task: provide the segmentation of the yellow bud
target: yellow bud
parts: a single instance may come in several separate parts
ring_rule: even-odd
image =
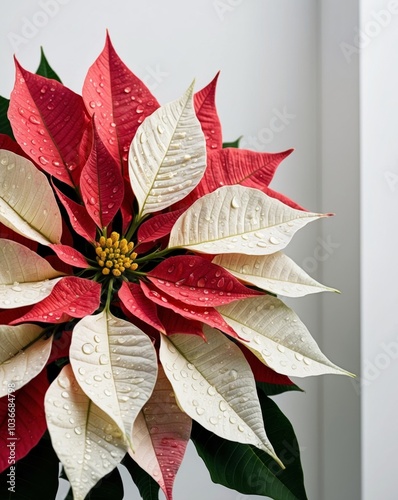
[[[111,272],[110,271],[108,268],[103,268],[102,273],[102,274],[107,275]]]
[[[95,250],[96,254],[99,256],[101,256],[102,250],[102,249],[99,245]]]
[[[109,260],[107,260],[105,264],[107,266],[105,267],[111,268],[113,266],[113,262]]]
[[[117,242],[118,241],[120,236],[119,233],[115,232],[112,232],[111,235],[111,239],[113,243]]]
[[[121,275],[121,271],[117,269],[113,269],[112,272],[113,275],[117,277],[119,277]]]
[[[134,271],[135,270],[138,268],[138,264],[134,263],[130,266],[130,269]]]
[[[106,242],[106,246],[109,248],[112,247],[113,242],[111,238],[107,238]]]
[[[101,236],[99,240],[99,242],[100,246],[104,247],[106,243],[106,240],[104,236]]]
[[[98,264],[102,267],[104,267],[104,261],[99,259],[98,260]]]

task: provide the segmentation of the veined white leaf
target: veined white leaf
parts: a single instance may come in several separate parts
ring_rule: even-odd
[[[158,378],[153,393],[134,423],[133,434],[134,451],[128,450],[131,456],[160,486],[167,498],[172,498],[172,489],[175,477],[184,456],[187,444],[191,435],[192,419],[178,407],[172,387],[160,364],[158,372]]]
[[[50,294],[52,289],[63,274],[57,271],[44,259],[28,248],[14,241],[0,238],[0,254],[1,258],[0,275],[0,308],[9,309],[20,307],[37,303],[45,298]]]
[[[225,320],[244,340],[237,339],[251,349],[254,354],[269,367],[281,374],[300,377],[325,374],[337,374],[352,375],[331,362],[320,350],[317,344],[305,326],[300,320],[294,311],[285,305],[281,300],[269,295],[246,299],[227,305],[216,308]]]
[[[241,253],[251,255],[264,255],[274,253],[287,245],[295,232],[310,222],[325,215],[296,210],[256,189],[237,185],[222,187],[198,200],[177,220],[172,229],[170,236],[169,248],[183,247],[194,251],[212,254],[229,253]]]
[[[250,256],[242,254],[230,254],[218,255],[213,259],[213,263],[221,266],[242,281],[251,284],[275,294],[291,297],[298,297],[313,293],[328,291],[338,292],[335,289],[324,286],[312,278],[291,259],[281,252],[277,252],[273,254],[262,256]]]
[[[193,106],[193,83],[180,99],[167,104],[161,107],[143,121],[138,129],[130,146],[129,159],[129,172],[132,189],[138,201],[140,217],[150,213],[160,211],[179,201],[189,194],[197,185],[200,181],[206,168],[206,148],[204,136]]]
[[[223,334],[209,327],[203,327],[207,342],[198,336],[178,334],[167,336],[161,335],[160,359],[176,395],[180,407],[193,419],[212,432],[226,439],[237,442],[251,444],[267,452],[282,465],[266,435],[252,371],[241,350]]]
[[[121,432],[110,417],[91,401],[83,391],[75,379],[71,366],[67,364],[48,389],[45,398],[45,409],[47,423],[53,446],[64,468],[72,487],[74,500],[83,500],[94,485],[121,462],[126,452]]]
[[[126,440],[130,440],[134,421],[137,415],[152,393],[157,377],[157,355],[149,337],[136,326],[105,311],[96,315],[87,316],[80,320],[74,328],[70,350],[70,360],[74,372],[79,384],[90,399],[114,420],[121,430]]]
[[[45,175],[27,159],[7,150],[0,150],[0,222],[20,234],[34,241],[47,245],[60,242],[62,231],[62,221],[59,209],[51,187]]]
[[[14,391],[19,389],[40,373],[46,364],[50,354],[52,345],[52,337],[46,339],[40,337],[44,329],[34,324],[25,324],[17,326],[0,325],[0,397],[7,395],[8,384],[12,383]]]

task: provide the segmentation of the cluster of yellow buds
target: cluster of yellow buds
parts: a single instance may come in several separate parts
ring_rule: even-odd
[[[107,275],[111,273],[118,278],[126,269],[135,270],[139,266],[133,261],[137,256],[136,252],[132,252],[134,245],[132,242],[127,242],[126,238],[120,239],[119,233],[113,231],[108,239],[103,236],[102,235],[97,243],[96,241],[96,259],[100,267],[102,267],[102,274]]]

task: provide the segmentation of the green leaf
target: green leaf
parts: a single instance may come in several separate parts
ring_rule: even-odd
[[[11,477],[6,475],[10,473],[10,469],[5,470],[0,476],[0,498],[3,500],[22,500],[38,498],[36,499],[54,499],[57,493],[58,485],[59,460],[52,447],[50,439],[45,435],[35,447],[31,450],[27,456],[17,462],[15,466],[15,486],[14,491],[10,490],[12,483],[8,483]]]
[[[122,462],[129,472],[134,482],[138,488],[140,493],[143,500],[158,500],[159,484],[148,474],[128,455],[126,455]]]
[[[9,99],[0,96],[0,133],[5,134],[14,139],[14,137],[10,123],[7,115],[9,104]]]
[[[118,469],[116,467],[112,472],[102,478],[88,494],[85,500],[108,500],[112,497],[112,500],[123,500],[124,496],[124,492],[123,483]],[[73,495],[72,488],[70,488],[67,495],[63,500],[74,500]],[[61,476],[67,479],[66,475],[62,476],[62,473]]]
[[[222,145],[223,148],[239,148],[239,144],[241,139],[242,139],[242,136],[241,136],[234,141],[232,142],[224,142]]]
[[[292,385],[273,384],[262,382],[256,382],[257,387],[261,389],[267,396],[272,396],[281,394],[288,391],[294,391],[305,392],[298,386],[294,384]]]
[[[36,72],[37,75],[43,76],[47,78],[56,80],[62,84],[61,80],[49,64],[46,58],[42,46],[41,48],[41,57],[39,66]]]
[[[118,469],[116,467],[110,474],[106,475],[103,479],[99,481],[96,485],[90,492],[86,498],[89,500],[123,500],[124,496],[124,490],[122,480]]]
[[[269,496],[275,500],[306,500],[307,498],[303,482],[303,475],[301,466],[299,448],[292,426],[274,402],[270,399],[260,390],[259,397],[265,422],[265,427],[276,452],[287,468],[283,471],[274,460],[266,453],[250,445],[239,444],[224,440],[194,423],[192,434],[192,439],[200,456],[204,460],[213,481],[244,494]]]

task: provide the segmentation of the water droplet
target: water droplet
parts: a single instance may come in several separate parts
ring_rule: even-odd
[[[81,375],[85,375],[86,371],[83,367],[81,367],[78,369],[78,373]]]
[[[214,396],[215,395],[217,391],[216,390],[213,386],[210,386],[207,391],[207,392],[210,396]]]
[[[92,354],[94,351],[94,346],[90,343],[86,343],[82,346],[82,350],[84,354]]]
[[[126,87],[124,90],[124,92],[128,94],[129,93],[131,92],[131,87]]]
[[[94,335],[94,341],[97,343],[99,343],[101,339],[99,335]]]
[[[104,389],[104,394],[109,397],[110,395],[111,397],[111,391],[107,389],[105,391]]]
[[[304,357],[303,360],[304,362],[308,367],[311,363],[311,361],[307,358]]]
[[[40,124],[40,121],[36,116],[32,115],[29,117],[29,121],[34,124]]]
[[[97,106],[96,105],[95,101],[90,101],[89,106],[91,106],[89,107],[93,109]]]
[[[44,166],[48,164],[49,162],[49,161],[46,157],[42,156],[39,157],[39,162]]]
[[[62,397],[66,399],[69,398],[69,393],[67,391],[63,391],[61,394]]]
[[[270,243],[275,245],[279,244],[279,240],[273,236],[272,235],[269,239],[269,241]]]
[[[112,376],[110,372],[109,371],[105,371],[103,375],[104,377],[105,378],[109,380],[110,378],[111,380],[111,376]]]
[[[136,108],[136,113],[140,114],[144,112],[144,107],[142,105],[138,105]]]
[[[243,425],[238,425],[238,429],[240,432],[244,432],[245,428]]]
[[[108,364],[109,363],[109,359],[107,355],[103,354],[102,354],[99,359],[99,363],[102,365]]]
[[[239,208],[240,206],[240,204],[238,198],[234,196],[231,201],[231,207],[234,208]]]
[[[196,413],[200,416],[204,414],[205,412],[205,410],[203,408],[199,407],[196,408]]]
[[[302,361],[303,359],[303,355],[299,353],[296,352],[295,354],[295,358],[299,361]]]
[[[218,418],[217,418],[213,416],[209,418],[209,422],[214,425],[216,425],[218,422]]]

